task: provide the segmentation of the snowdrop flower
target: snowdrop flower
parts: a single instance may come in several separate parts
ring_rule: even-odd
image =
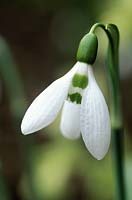
[[[21,128],[23,134],[26,135],[37,131],[47,126],[53,122],[62,108],[62,113],[60,126],[62,134],[67,138],[74,139],[78,138],[81,135],[87,149],[95,158],[99,160],[103,158],[107,152],[109,147],[110,141],[110,121],[109,112],[103,95],[101,91],[98,86],[94,76],[92,66],[84,62],[78,62],[74,66],[67,74],[55,81],[48,87],[36,98],[28,109],[22,121]]]

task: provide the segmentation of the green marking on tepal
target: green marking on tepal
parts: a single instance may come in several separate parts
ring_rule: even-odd
[[[78,87],[84,89],[87,87],[88,83],[88,77],[86,75],[76,74],[75,74],[72,80],[72,83],[74,87]]]
[[[77,93],[69,94],[68,93],[68,97],[69,97],[71,102],[76,102],[77,104],[81,104],[82,97],[80,93],[76,92]]]

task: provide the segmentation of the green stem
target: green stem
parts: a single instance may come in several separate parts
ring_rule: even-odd
[[[122,114],[121,101],[120,87],[119,72],[119,63],[118,65],[119,59],[119,33],[118,29],[115,25],[111,24],[110,23],[107,27],[108,35],[109,39],[108,58],[107,56],[108,62],[108,66],[109,76],[112,94],[111,97],[111,104],[112,124],[112,135],[113,159],[115,168],[116,180],[116,186],[117,192],[116,199],[121,200],[126,200],[125,182],[124,175],[124,156],[124,142],[123,144],[124,139]]]
[[[123,158],[124,148],[123,135],[124,137],[123,133],[123,129],[119,128],[120,129],[113,128],[112,133],[112,141],[113,157],[115,169],[116,181],[116,191],[117,189],[116,198],[118,200],[125,200],[126,198],[125,190],[124,177],[124,173]]]
[[[121,200],[126,200],[126,196],[125,185],[124,176],[123,155],[124,151],[123,146],[124,146],[123,141],[123,122],[122,118],[121,99],[120,91],[119,70],[119,66],[118,62],[119,52],[119,33],[118,29],[115,25],[111,24],[109,24],[105,26],[101,23],[97,23],[91,28],[90,32],[94,32],[98,27],[102,28],[105,32],[107,36],[109,41],[108,52],[107,60],[107,64],[108,70],[107,68],[109,78],[111,95],[111,104],[110,108],[111,114],[112,136],[112,138],[113,160],[115,169],[116,177],[116,184],[117,192],[116,199]]]
[[[97,30],[96,29],[100,27],[101,28],[105,31],[107,31],[105,29],[105,25],[101,23],[97,23],[93,25],[90,30],[89,33],[93,33]]]

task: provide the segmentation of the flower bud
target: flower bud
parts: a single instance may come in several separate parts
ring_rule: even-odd
[[[77,61],[84,62],[84,63],[93,64],[96,58],[98,46],[98,42],[97,37],[96,35],[92,33],[89,33],[87,34],[81,39],[77,53]]]

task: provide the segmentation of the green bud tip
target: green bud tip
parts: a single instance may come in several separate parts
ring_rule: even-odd
[[[98,45],[98,41],[97,36],[93,33],[89,33],[87,34],[81,39],[77,53],[77,61],[84,62],[89,64],[93,64],[96,58],[97,54]]]

